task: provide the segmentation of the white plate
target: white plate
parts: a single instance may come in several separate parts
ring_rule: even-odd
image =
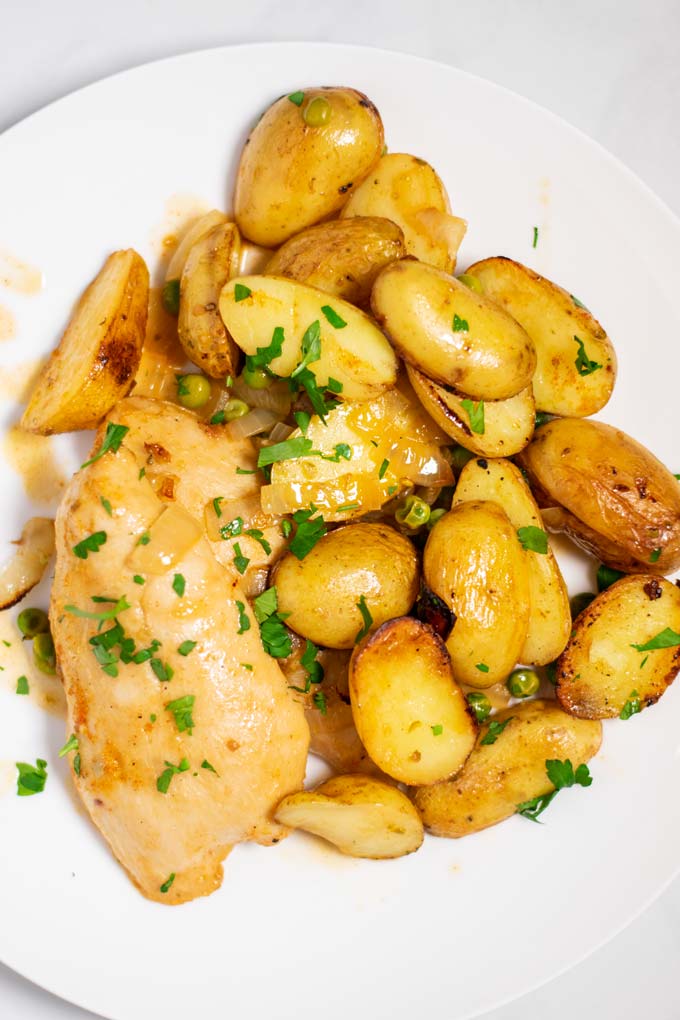
[[[221,892],[174,910],[147,902],[137,893],[74,801],[58,750],[65,737],[62,721],[12,693],[20,664],[16,642],[0,654],[1,755],[0,778],[0,958],[21,973],[65,998],[116,1020],[233,1016],[243,1020],[288,1016],[312,1018],[440,1016],[460,1020],[519,995],[577,962],[632,919],[675,876],[680,858],[680,689],[671,689],[659,705],[628,722],[605,723],[604,749],[592,765],[593,787],[562,793],[539,827],[520,818],[460,842],[430,839],[419,854],[391,863],[353,862],[296,835],[275,849],[241,846],[227,859]],[[207,51],[141,67],[79,92],[33,116],[0,138],[0,246],[39,266],[47,284],[40,296],[0,295],[18,319],[18,336],[1,347],[4,383],[21,375],[15,366],[51,348],[75,297],[111,249],[133,245],[153,262],[167,198],[180,191],[225,206],[241,144],[250,125],[273,98],[312,82],[351,84],[368,93],[382,110],[389,148],[417,153],[434,163],[449,188],[455,211],[470,220],[460,265],[491,254],[510,254],[560,282],[593,309],[611,334],[620,357],[620,379],[604,418],[629,430],[680,471],[673,421],[680,364],[676,295],[680,261],[680,224],[635,177],[598,146],[544,110],[480,79],[417,58],[359,48],[305,44],[279,44]],[[17,474],[2,461],[2,539],[14,538],[30,508]],[[50,776],[43,796],[16,798],[12,762],[46,757]],[[562,556],[573,591],[591,576],[581,560]],[[74,466],[84,443],[65,437],[56,446]],[[17,417],[16,403],[0,403],[2,428]],[[539,227],[538,247],[531,246],[534,225]]]

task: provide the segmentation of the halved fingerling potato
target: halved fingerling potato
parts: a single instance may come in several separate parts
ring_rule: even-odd
[[[575,620],[573,634],[556,667],[558,701],[568,713],[586,719],[599,719],[619,716],[627,702],[638,703],[635,711],[653,704],[661,697],[680,669],[680,590],[668,580],[651,575],[633,575],[619,580],[600,594]]]
[[[489,732],[489,724],[483,726],[475,748],[460,773],[452,780],[412,791],[412,798],[422,817],[426,828],[435,835],[451,838],[459,838],[496,824],[513,815],[519,805],[533,798],[551,792],[554,788],[546,773],[546,760],[570,760],[574,768],[589,761],[598,751],[601,743],[601,722],[576,719],[567,714],[552,701],[536,700],[515,705],[493,717],[493,724],[505,725],[492,743],[482,743]]]
[[[169,260],[165,276],[165,282],[180,280],[190,250],[200,239],[209,233],[216,227],[227,222],[226,214],[217,210],[211,210],[195,219],[184,233]]]
[[[545,553],[527,550],[526,556],[529,584],[530,611],[527,636],[518,657],[520,662],[533,665],[543,665],[553,661],[564,650],[570,635],[572,625],[567,588],[550,546]],[[472,500],[490,500],[502,507],[515,528],[533,527],[543,530],[543,524],[539,510],[528,486],[517,467],[505,459],[471,459],[464,467],[459,477],[454,495],[453,506]]]
[[[464,696],[454,679],[450,659],[443,641],[426,625],[410,617],[404,617],[386,622],[355,649],[350,663],[349,686],[353,715],[359,735],[370,757],[384,773],[401,782],[418,785],[440,781],[460,769],[474,746],[477,728]]]
[[[453,387],[478,400],[502,400],[513,396],[528,387],[531,381],[536,361],[533,343],[520,325],[501,308],[473,291],[445,272],[415,260],[407,259],[393,263],[380,273],[373,287],[371,305],[375,317],[403,358],[435,381]]]
[[[0,569],[0,610],[6,609],[16,604],[41,581],[47,565],[55,549],[55,535],[54,520],[50,518],[36,517],[29,519],[24,526],[20,537],[15,543],[17,550],[7,564]]]
[[[23,429],[42,435],[95,428],[118,400],[125,396],[131,387],[140,362],[148,312],[149,276],[145,262],[136,251],[129,249],[112,253],[98,274],[85,290],[61,339],[39,376],[21,420]]]
[[[668,574],[680,567],[680,486],[677,479],[650,451],[620,430],[599,421],[566,418],[550,421],[536,431],[533,441],[517,457],[542,505],[563,507],[572,516],[564,523],[578,539],[582,521],[583,544],[594,550],[608,565],[631,564],[628,568],[645,573]],[[598,535],[603,537],[598,549]]]
[[[357,308],[339,298],[330,298],[324,291],[281,277],[245,276],[229,281],[220,294],[219,309],[226,328],[246,355],[255,355],[258,349],[268,347],[276,329],[283,329],[282,352],[271,360],[269,366],[275,374],[288,378],[302,360],[302,339],[307,329],[318,321],[321,341],[320,356],[310,364],[319,386],[323,388],[331,378],[343,385],[339,397],[344,400],[367,400],[396,383],[397,360],[386,338],[371,319]]]
[[[221,223],[197,240],[189,250],[181,277],[179,314],[177,326],[179,339],[188,358],[212,378],[221,378],[238,373],[240,350],[226,330],[218,309],[220,294],[227,281],[239,271],[241,245],[238,229],[234,223]]]
[[[518,660],[527,637],[530,611],[529,575],[525,552],[505,511],[494,502],[476,500],[459,504],[438,520],[428,538],[423,557],[424,578],[428,588],[446,604],[453,614],[454,624],[446,642],[456,679],[477,688],[489,687],[506,679]]]
[[[357,187],[342,210],[341,217],[372,216],[385,217],[399,226],[404,234],[408,254],[447,272],[454,272],[458,249],[463,239],[467,225],[465,221],[451,215],[449,199],[443,183],[430,164],[412,155],[400,153],[390,153],[383,156],[362,184]]]
[[[287,277],[312,286],[361,307],[368,303],[372,286],[379,272],[388,264],[405,256],[404,236],[399,226],[387,219],[379,217],[358,216],[347,220],[334,220],[311,227],[289,239],[274,255],[264,270],[266,275]]]
[[[533,384],[538,410],[560,415],[581,417],[594,414],[608,402],[615,383],[617,366],[614,348],[602,327],[587,309],[565,290],[523,265],[505,257],[495,257],[475,263],[466,271],[479,280],[485,294],[505,309],[523,326],[535,345],[537,361]]]
[[[423,825],[418,813],[409,800],[399,789],[385,782],[360,774],[351,774],[332,778],[311,791],[302,791],[288,796],[279,804],[274,817],[280,824],[301,829],[323,838],[332,843],[343,853],[350,856],[373,859],[388,859],[403,856],[417,850],[423,842]]]
[[[450,436],[467,449],[480,456],[492,457],[511,456],[517,453],[530,442],[534,432],[535,414],[535,405],[531,384],[514,396],[503,400],[487,401],[483,403],[483,422],[474,417],[475,411],[479,412],[478,403],[448,387],[438,384],[411,365],[406,365],[408,377],[419,400],[432,419]],[[476,431],[472,429],[473,419]]]
[[[354,89],[338,87],[309,88],[283,97],[271,105],[256,124],[243,149],[238,169],[234,201],[235,218],[243,235],[251,241],[269,248],[276,247],[302,230],[330,216],[344,205],[350,193],[366,176],[379,159],[384,143],[383,125],[377,109],[367,97]]]

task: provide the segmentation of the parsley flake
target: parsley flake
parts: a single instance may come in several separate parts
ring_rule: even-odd
[[[487,673],[489,672],[489,668],[487,664],[483,663],[479,662],[481,663],[477,663],[475,668],[479,671],[483,673]]]
[[[86,560],[90,552],[97,553],[101,547],[107,540],[107,533],[104,531],[99,531],[91,534],[73,547],[73,551],[76,556],[81,559]]]
[[[19,762],[15,763],[18,771],[17,782],[17,796],[28,796],[43,792],[47,780],[46,761],[42,759],[37,759],[35,767],[27,763]]]
[[[289,549],[298,560],[302,560],[327,532],[327,527],[322,515],[312,516],[317,510],[313,506],[308,509],[296,511],[292,516],[296,527],[295,535],[289,544]]]
[[[80,466],[84,468],[94,463],[108,452],[116,453],[120,447],[123,440],[129,429],[127,426],[115,424],[110,421],[107,425],[105,436],[101,446],[97,452],[88,460]]]
[[[322,691],[315,691],[312,697],[314,707],[319,711],[321,715],[327,715],[327,703],[325,693]]]
[[[324,316],[330,324],[332,326],[336,329],[343,329],[347,324],[330,305],[324,305],[321,309]]]
[[[158,679],[162,682],[170,682],[174,674],[174,670],[166,663],[155,657],[150,657],[149,662],[152,670]]]
[[[106,512],[110,517],[113,515],[112,506],[109,500],[103,497],[100,497],[101,504]]]
[[[236,303],[240,302],[244,300],[250,296],[252,292],[247,286],[240,283],[236,283],[234,289],[234,299]]]
[[[272,549],[271,545],[264,537],[263,531],[259,529],[247,529],[244,534],[252,538],[259,543],[267,556],[271,554]]]
[[[244,574],[251,560],[243,555],[240,547],[240,543],[234,543],[234,564],[238,572],[242,575]]]
[[[225,540],[242,534],[243,530],[243,517],[238,516],[226,524],[222,525],[219,530],[221,537]]]
[[[388,459],[384,459],[380,465],[379,474],[379,479],[383,479],[389,467],[389,463],[390,463]]]
[[[649,560],[650,563],[656,563],[660,557],[662,552],[662,548],[655,548],[650,555]]]
[[[266,368],[272,361],[281,356],[284,339],[284,331],[282,327],[278,326],[273,331],[271,343],[266,347],[257,347],[255,355],[246,356],[246,367],[251,372],[258,368]]]
[[[27,677],[24,674],[17,679],[16,690],[16,695],[29,695],[29,686]]]
[[[275,658],[286,658],[292,653],[292,640],[283,622],[288,615],[278,613],[278,599],[276,587],[274,586],[265,591],[254,600],[253,607],[256,618],[260,626],[260,635],[264,649],[271,656]]]
[[[548,538],[547,533],[542,529],[532,525],[517,529],[518,538],[523,549],[545,555],[548,551]]]
[[[574,335],[573,338],[578,346],[578,352],[574,363],[580,376],[586,376],[591,374],[595,371],[602,368],[602,364],[596,362],[588,358],[583,341],[578,336]]]
[[[164,762],[166,768],[157,779],[156,784],[157,790],[166,795],[174,775],[187,771],[190,767],[187,758],[182,758],[178,767],[167,761]]]
[[[484,402],[482,401],[475,402],[466,398],[461,403],[462,408],[467,412],[469,418],[471,432],[482,435],[485,433]]]
[[[142,585],[145,584],[145,578],[139,574],[135,574],[134,576],[133,574],[133,582],[138,585]]]
[[[454,313],[452,327],[453,332],[469,332],[469,324],[467,320],[458,316],[458,315]]]
[[[321,355],[321,345],[320,324],[319,320],[315,320],[307,329],[302,337],[301,346],[302,360],[291,374],[290,379],[296,378],[299,375],[311,364],[319,360]]]
[[[635,714],[639,714],[642,710],[641,702],[637,690],[633,690],[623,706],[619,715],[620,719],[625,721],[629,719]]]
[[[159,888],[160,892],[164,894],[168,892],[174,881],[176,876],[174,872],[169,875],[169,876],[163,884]]]
[[[192,735],[194,724],[192,713],[195,700],[195,695],[185,695],[166,704],[165,709],[173,714],[179,732],[187,732]]]
[[[483,738],[480,741],[480,745],[488,746],[494,744],[506,727],[514,718],[512,715],[502,722],[495,720],[491,720],[487,731]]]
[[[107,621],[115,618],[121,612],[131,607],[124,596],[120,597],[117,601],[111,598],[107,598],[98,596],[92,596],[92,601],[103,603],[115,603],[113,608],[99,612],[91,612],[80,609],[73,605],[65,605],[65,610],[80,618],[90,619],[98,621]]]
[[[214,498],[212,502],[214,512],[217,518],[221,518],[222,516],[221,504],[224,498],[220,496]]]
[[[219,775],[213,765],[205,758],[201,764],[201,768],[209,771],[215,774],[215,775]]]
[[[560,790],[577,785],[588,787],[593,783],[587,764],[580,764],[575,771],[570,760],[561,761],[556,759],[552,759],[545,762],[547,777],[555,788],[553,791],[536,797],[517,805],[517,813],[537,823],[539,816],[549,805]]]
[[[184,576],[180,573],[175,573],[173,578],[172,587],[178,597],[182,597],[185,593],[186,581]]]
[[[258,456],[258,467],[263,467],[267,465],[291,459],[296,459],[310,454],[313,446],[312,440],[305,437],[295,437],[260,449]]]
[[[62,758],[72,751],[77,751],[79,748],[79,741],[75,734],[72,734],[63,746],[58,753],[58,757]]]
[[[443,732],[443,724],[439,724],[431,726],[432,734],[435,736],[441,735]]]
[[[287,96],[288,100],[292,103],[299,108],[304,100],[304,92],[299,90]]]
[[[670,628],[665,628],[655,636],[645,643],[639,644],[631,644],[631,646],[639,652],[643,652],[678,646],[680,643],[680,634],[676,633]]]
[[[305,436],[312,416],[308,412],[302,411],[294,411],[294,418],[298,427],[304,436]]]
[[[196,646],[197,642],[190,640],[185,640],[178,646],[177,650],[179,654],[185,657],[189,655],[193,650]]]
[[[250,630],[251,625],[250,620],[245,610],[245,604],[237,599],[236,604],[239,614],[239,629],[237,632],[238,636]]]
[[[536,249],[539,235],[539,230],[537,226],[533,226],[533,235],[532,248]]]
[[[373,624],[373,618],[367,605],[365,597],[363,594],[356,605],[362,615],[363,624],[356,636],[355,640],[355,644],[357,644],[368,634],[370,629]]]

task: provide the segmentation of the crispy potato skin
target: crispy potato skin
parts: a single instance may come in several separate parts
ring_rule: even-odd
[[[523,329],[501,308],[468,288],[447,273],[413,259],[405,259],[393,263],[378,275],[372,291],[371,306],[376,319],[404,360],[440,384],[451,386],[474,399],[503,400],[513,396],[530,385],[536,362],[533,343]]]
[[[282,556],[274,568],[271,581],[277,586],[279,610],[290,614],[286,622],[292,630],[315,643],[331,648],[351,649],[364,623],[358,604],[362,595],[373,618],[373,628],[378,627],[387,620],[408,613],[416,599],[418,587],[418,568],[416,552],[409,540],[387,525],[375,523],[357,523],[339,528],[325,535],[301,561],[289,552]]]
[[[234,197],[235,217],[242,234],[249,240],[268,248],[276,247],[304,229],[330,216],[343,206],[352,190],[363,180],[377,162],[384,146],[383,124],[376,107],[362,92],[343,87],[305,89],[302,106],[298,107],[284,95],[271,105],[251,132],[241,155]],[[330,104],[331,114],[327,123],[319,127],[310,127],[305,123],[304,114],[309,102],[321,96]]]
[[[517,805],[555,789],[546,774],[545,762],[550,759],[570,760],[575,768],[588,761],[598,752],[601,742],[601,722],[577,720],[560,709],[554,702],[536,700],[515,705],[493,717],[498,723],[511,719],[493,744],[483,745],[481,741],[488,731],[488,725],[483,726],[476,746],[462,770],[454,779],[411,791],[412,798],[422,817],[427,830],[437,836],[460,838],[501,822],[515,813]]]
[[[406,252],[402,230],[394,223],[382,217],[356,217],[345,220],[335,220],[313,226],[289,239],[274,255],[264,270],[266,275],[283,276],[308,284],[358,306],[364,306],[369,302],[371,289],[378,274],[386,265],[405,256]]]
[[[654,704],[671,684],[680,668],[680,647],[661,648],[647,652],[635,650],[631,644],[644,644],[668,627],[680,633],[680,590],[669,581],[650,574],[623,578],[601,593],[574,621],[573,635],[557,663],[557,697],[565,711],[584,720],[617,717],[632,695],[638,697],[643,708]]]
[[[419,400],[430,416],[442,430],[471,452],[483,457],[496,457],[511,456],[519,452],[530,442],[534,432],[535,406],[531,384],[515,396],[503,400],[486,401],[484,406],[485,430],[483,434],[474,433],[470,426],[469,414],[462,404],[466,394],[456,392],[453,388],[440,385],[411,365],[406,365],[408,377]]]
[[[118,400],[125,396],[131,387],[141,358],[148,312],[149,274],[144,260],[132,248],[111,254],[100,272],[83,293],[57,348],[53,352],[39,377],[22,418],[22,427],[31,432],[49,434],[95,428]]]
[[[542,665],[552,662],[564,650],[570,635],[572,623],[567,588],[552,550],[548,548],[546,555],[527,550],[526,559],[529,583],[530,612],[527,636],[519,656],[519,661],[525,664]],[[543,528],[540,512],[528,486],[517,466],[504,459],[487,460],[479,458],[471,460],[465,465],[459,477],[454,495],[453,506],[475,499],[491,500],[503,508],[516,529],[529,526]]]
[[[543,411],[565,416],[581,417],[594,414],[608,402],[615,383],[617,367],[615,351],[603,328],[587,309],[579,306],[568,292],[525,266],[505,257],[496,257],[476,263],[466,270],[480,281],[486,295],[500,305],[521,324],[532,339],[536,349],[537,361],[533,384],[537,407]],[[581,375],[575,366],[580,348],[575,339],[583,341],[587,358],[602,366],[589,374]]]
[[[668,469],[647,449],[620,430],[598,421],[566,419],[552,421],[538,429],[531,444],[519,454],[518,461],[528,474],[534,491],[544,506],[560,506],[571,515],[567,518],[553,518],[553,529],[566,530],[610,566],[644,573],[667,574],[680,567],[680,485]]]
[[[448,653],[442,640],[424,623],[409,617],[390,620],[362,641],[353,653],[350,664],[349,687],[353,714],[359,735],[371,758],[383,772],[397,780],[412,785],[432,783],[444,779],[458,771],[474,747],[477,727],[461,689],[455,682]]]
[[[445,602],[454,615],[454,622],[447,644],[456,679],[477,688],[485,688],[505,680],[516,663],[527,636],[530,608],[530,593],[526,555],[519,542],[516,531],[504,510],[494,502],[473,500],[457,506],[438,520],[428,538],[423,557],[424,578],[431,591]],[[487,664],[488,672],[477,670],[477,663]]]

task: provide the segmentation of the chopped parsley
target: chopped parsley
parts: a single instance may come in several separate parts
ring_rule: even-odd
[[[139,471],[138,476],[138,480],[142,480],[145,476],[146,472],[145,467],[142,467]]]
[[[349,512],[359,508],[360,504],[357,502],[351,502],[353,503],[342,504],[336,508],[336,512],[340,513],[345,512]]]
[[[680,635],[669,628],[665,628],[655,636],[645,643],[639,644],[631,644],[631,646],[639,652],[643,652],[678,646],[680,643]]]
[[[17,796],[28,796],[43,792],[47,780],[46,761],[42,759],[37,759],[35,767],[27,763],[19,762],[15,763],[18,771],[17,782]]]
[[[240,663],[240,665],[244,668],[249,671],[253,671],[253,668],[252,664],[248,663]]]
[[[29,695],[29,685],[27,677],[24,674],[17,679],[16,690],[16,695]]]
[[[133,574],[133,582],[138,585],[142,585],[145,584],[145,578],[139,574],[135,574],[134,576]]]
[[[466,398],[461,403],[462,408],[467,412],[470,423],[470,428],[473,433],[483,435],[485,432],[484,401],[475,402],[470,399]]]
[[[84,539],[73,547],[74,554],[79,558],[86,560],[90,552],[97,553],[101,547],[107,540],[107,533],[104,531],[97,531]]]
[[[598,568],[596,576],[598,591],[601,592],[605,590],[617,581],[627,575],[622,572],[601,564]]]
[[[319,360],[321,355],[321,345],[320,324],[319,320],[315,320],[307,329],[302,337],[301,346],[302,359],[298,366],[292,372],[290,378],[293,379],[302,373],[311,364]]]
[[[304,91],[297,91],[287,96],[288,100],[292,103],[299,108],[304,100]]]
[[[293,530],[293,525],[291,521],[287,519],[283,519],[281,522],[281,534],[285,539],[289,538]]]
[[[469,325],[468,321],[454,313],[452,327],[453,332],[469,332]]]
[[[256,618],[260,626],[260,635],[264,649],[271,656],[275,658],[286,658],[292,653],[292,640],[283,622],[289,614],[279,614],[278,609],[278,598],[275,586],[264,592],[254,600],[253,607]]]
[[[201,768],[209,771],[217,775],[218,775],[217,771],[211,763],[205,758],[201,764]]]
[[[100,497],[101,504],[106,512],[110,517],[113,515],[112,506],[109,500],[103,497]]]
[[[267,556],[271,554],[272,549],[271,545],[264,537],[263,531],[259,529],[247,529],[244,534],[252,538],[259,543]]]
[[[155,657],[151,657],[149,660],[150,665],[157,678],[162,682],[170,682],[174,674],[174,670],[166,663]]]
[[[307,638],[304,652],[300,658],[300,662],[307,674],[304,687],[298,687],[291,684],[291,689],[305,694],[309,692],[312,684],[319,684],[323,682],[324,676],[323,666],[317,660],[319,648]]]
[[[243,475],[251,475],[256,473],[256,469],[244,469],[237,465],[236,470],[236,474]]]
[[[179,654],[185,657],[189,655],[193,650],[196,646],[197,642],[190,640],[185,640],[178,646],[177,650]]]
[[[533,235],[532,248],[536,249],[539,235],[539,230],[537,226],[533,226]]]
[[[72,751],[77,751],[79,748],[79,741],[75,734],[72,734],[63,746],[58,753],[58,757],[62,758]]]
[[[195,695],[185,695],[166,704],[165,709],[173,714],[178,731],[181,732],[187,731],[189,735],[192,735],[194,724],[192,713],[195,700]]]
[[[487,664],[483,663],[477,663],[475,668],[479,671],[483,673],[488,673],[489,671],[489,667]]]
[[[302,411],[294,411],[294,418],[298,427],[304,436],[305,436],[312,416],[308,412]]]
[[[327,704],[325,692],[318,690],[320,691],[315,691],[312,697],[312,701],[315,708],[319,711],[321,715],[327,715]]]
[[[234,299],[236,303],[240,302],[244,300],[251,295],[252,292],[250,288],[240,283],[236,283],[234,289]]]
[[[236,634],[240,635],[250,630],[251,624],[250,620],[245,610],[245,604],[237,599],[236,604],[239,614],[239,629]]]
[[[282,327],[278,326],[274,329],[270,344],[266,347],[257,347],[255,355],[246,356],[245,362],[247,369],[251,372],[258,368],[266,368],[275,359],[281,357],[284,339],[284,331]]]
[[[145,531],[138,540],[136,544],[138,545],[145,546],[149,544],[151,540],[149,533]]]
[[[575,771],[570,760],[562,761],[555,759],[545,761],[547,777],[556,789],[546,794],[540,795],[517,805],[517,813],[530,820],[537,822],[539,816],[549,805],[560,790],[577,785],[588,788],[593,782],[586,764],[579,765]]]
[[[238,516],[226,524],[220,526],[219,531],[222,539],[226,540],[230,538],[243,534],[243,517]]]
[[[81,773],[81,758],[80,753],[77,753],[74,758],[72,763],[74,772],[79,777]]]
[[[330,305],[326,305],[321,307],[321,310],[324,316],[330,324],[332,326],[336,329],[343,329],[347,324]]]
[[[127,426],[115,424],[110,421],[107,425],[105,436],[101,446],[97,452],[88,460],[80,466],[84,468],[94,463],[108,452],[114,453],[118,451],[125,436],[129,430]]]
[[[164,894],[168,892],[174,881],[176,876],[173,871],[166,880],[160,887],[160,892]]]
[[[180,374],[176,374],[175,378],[177,383],[177,396],[185,396],[189,394],[190,390],[186,382],[187,376]]]
[[[388,459],[384,459],[380,465],[379,474],[379,479],[383,479],[389,467],[389,463],[390,463]]]
[[[217,518],[221,518],[222,516],[221,504],[224,498],[220,496],[219,497],[215,497],[212,501],[214,512]]]
[[[432,734],[435,736],[440,736],[443,732],[443,724],[439,724],[431,726]]]
[[[226,415],[224,409],[221,409],[214,413],[210,419],[209,422],[210,425],[219,425],[224,423]]]
[[[244,574],[251,560],[243,555],[239,543],[234,543],[234,564],[238,572],[242,575]]]
[[[355,640],[355,644],[357,644],[368,634],[370,629],[373,624],[373,618],[367,606],[365,596],[361,595],[359,600],[356,606],[359,610],[362,616],[363,624],[356,636]]]
[[[588,358],[583,341],[578,336],[574,335],[573,338],[578,346],[577,356],[574,362],[579,375],[584,376],[590,375],[595,371],[602,368],[602,364],[596,362]]]
[[[655,548],[650,555],[649,560],[650,563],[656,563],[660,557],[662,552],[662,548]]]
[[[313,446],[312,440],[302,436],[292,438],[261,449],[258,455],[258,467],[263,467],[267,465],[286,460],[299,458],[310,454]]]
[[[619,718],[625,721],[631,718],[635,714],[642,712],[642,707],[639,695],[637,690],[633,690],[623,706],[619,715]]]
[[[523,549],[545,555],[548,551],[548,538],[547,533],[542,529],[532,525],[518,528],[517,535]]]
[[[90,619],[102,622],[114,619],[121,612],[130,608],[125,596],[121,596],[117,601],[115,599],[98,596],[92,596],[92,601],[102,603],[116,603],[111,609],[100,612],[91,612],[84,610],[72,605],[66,605],[65,610],[80,618]]]
[[[571,299],[576,307],[583,309],[588,310],[586,305],[582,302],[574,295],[570,294]]]
[[[175,573],[173,578],[172,587],[178,597],[182,597],[185,593],[186,583],[185,577],[180,573]]]
[[[178,767],[167,761],[164,762],[166,768],[156,780],[156,786],[158,791],[164,794],[167,793],[171,782],[174,775],[187,771],[190,767],[187,759],[182,757]]]
[[[296,528],[295,534],[289,544],[289,550],[298,560],[302,560],[327,532],[327,527],[322,515],[313,516],[316,512],[316,508],[312,506],[308,509],[298,510],[292,515]]]
[[[491,719],[487,732],[480,741],[480,745],[488,746],[494,744],[506,727],[515,717],[511,716],[505,720],[500,722]]]

